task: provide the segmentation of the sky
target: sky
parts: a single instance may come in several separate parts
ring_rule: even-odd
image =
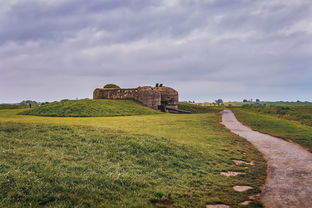
[[[108,83],[115,83],[125,89],[140,86],[152,86],[160,82],[179,91],[180,100],[193,100],[199,102],[210,102],[220,98],[226,101],[249,99],[258,99],[268,101],[290,100],[312,101],[312,0],[89,0],[11,0],[0,3],[0,103],[12,103],[24,100],[51,101],[64,99],[91,98],[93,90]]]

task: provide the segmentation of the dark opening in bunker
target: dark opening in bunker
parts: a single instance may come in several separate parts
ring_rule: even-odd
[[[166,108],[168,104],[168,101],[161,101],[161,105],[158,107],[160,111],[165,112],[166,112]]]

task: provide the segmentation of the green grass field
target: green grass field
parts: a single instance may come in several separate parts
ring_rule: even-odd
[[[260,153],[245,140],[232,134],[220,124],[220,117],[219,113],[177,115],[173,114],[167,114],[109,117],[46,117],[22,115],[18,115],[23,109],[15,110],[0,110],[0,159],[1,163],[0,176],[0,207],[154,207],[163,203],[173,203],[171,207],[203,207],[208,203],[223,203],[239,208],[239,203],[248,199],[248,196],[259,192],[265,178],[265,164]],[[256,161],[256,165],[246,169],[245,166],[234,166],[233,159],[249,161]],[[248,185],[255,188],[243,193],[236,192],[231,188],[235,185]],[[219,174],[223,171],[237,171],[246,173],[246,175],[226,177]],[[248,207],[262,207],[257,201]]]
[[[257,106],[261,105],[268,106],[312,106],[312,102],[281,102],[283,101],[275,102],[266,102],[260,101],[262,102],[224,102],[224,106],[231,107],[241,107],[246,105],[251,106]],[[212,103],[195,103],[196,105],[205,106],[216,106],[216,104]]]
[[[99,100],[69,100],[51,103],[25,111],[24,111],[19,114],[26,115],[46,116],[59,117],[92,117],[115,116],[121,116],[140,115],[157,114],[161,113],[145,106],[138,102],[131,100],[113,100],[101,99]]]
[[[268,106],[312,106],[312,102],[260,102],[260,104],[264,104]]]
[[[299,144],[308,149],[312,152],[312,134],[311,117],[312,107],[264,107],[259,108],[249,107],[245,108],[233,108],[234,113],[240,121],[258,131],[282,138],[289,139]]]
[[[312,126],[312,106],[272,106],[264,107],[258,106],[260,107],[254,106],[247,106],[249,107],[245,107],[242,109],[247,109],[248,111],[257,112],[273,115],[284,119],[297,121],[305,125],[307,125]]]

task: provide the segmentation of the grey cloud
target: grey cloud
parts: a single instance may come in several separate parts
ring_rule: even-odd
[[[265,99],[302,99],[297,96],[305,96],[310,100],[312,88],[309,77],[312,77],[311,63],[312,49],[311,28],[299,29],[294,26],[300,21],[307,22],[312,19],[311,4],[307,1],[290,0],[286,1],[276,0],[209,0],[156,0],[151,1],[137,0],[96,0],[89,2],[77,0],[51,2],[35,0],[31,1],[15,1],[5,10],[0,10],[0,86],[1,102],[14,102],[19,99],[30,98],[41,100],[53,100],[65,98],[86,97],[90,96],[92,89],[106,82],[116,82],[126,87],[132,87],[138,85],[150,85],[156,82],[163,82],[180,90],[181,98],[205,101],[217,98],[238,99],[254,96]],[[197,89],[195,93],[192,89]]]

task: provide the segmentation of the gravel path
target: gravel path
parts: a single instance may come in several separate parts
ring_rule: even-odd
[[[222,111],[222,124],[224,125],[234,133],[246,139],[250,142],[261,152],[262,152],[267,162],[268,166],[267,174],[268,174],[266,182],[261,194],[261,200],[267,208],[312,208],[312,154],[297,144],[285,141],[285,140],[251,130],[249,127],[245,126],[238,121],[233,113],[229,110]]]

